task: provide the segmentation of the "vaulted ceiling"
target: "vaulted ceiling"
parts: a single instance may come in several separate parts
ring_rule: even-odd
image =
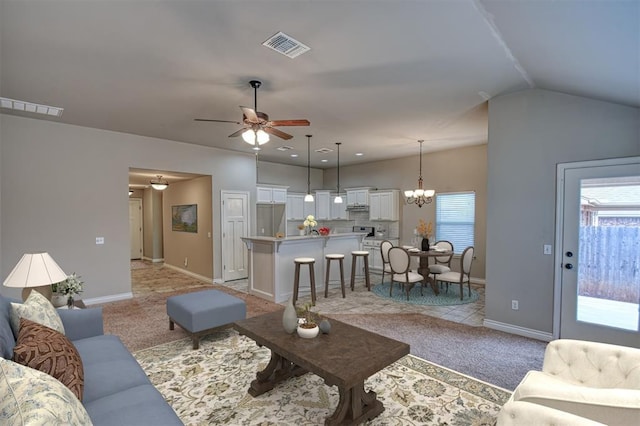
[[[254,107],[254,93],[248,82],[254,78],[263,82],[257,93],[258,109],[274,119],[309,119],[310,127],[279,127],[294,137],[286,141],[273,136],[259,153],[261,159],[289,164],[307,165],[307,134],[313,134],[311,164],[315,167],[335,167],[336,152],[316,153],[319,148],[335,149],[335,142],[341,142],[341,165],[418,154],[418,139],[425,139],[424,152],[487,143],[487,98],[530,88],[540,88],[640,107],[640,2],[633,0],[501,0],[297,1],[148,1],[134,0],[106,1],[26,1],[0,0],[0,96],[65,108],[59,119],[4,109],[0,112],[245,152],[254,152],[242,139],[227,137],[241,127],[233,123],[196,122],[195,118],[242,121],[240,106]],[[293,59],[261,45],[279,30],[312,49]]]

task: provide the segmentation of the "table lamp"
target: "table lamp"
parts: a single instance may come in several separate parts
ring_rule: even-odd
[[[51,284],[62,282],[68,278],[65,273],[52,258],[47,252],[24,254],[18,263],[5,280],[3,285],[7,287],[23,288],[22,297],[25,301],[34,288],[49,300],[52,298],[52,293]]]

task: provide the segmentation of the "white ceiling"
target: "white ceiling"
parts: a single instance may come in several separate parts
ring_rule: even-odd
[[[258,93],[258,108],[274,120],[308,118],[310,127],[280,127],[295,137],[287,142],[273,136],[260,153],[263,160],[306,166],[306,134],[312,134],[312,150],[341,142],[341,165],[418,154],[417,139],[425,139],[424,152],[487,142],[487,98],[528,88],[546,89],[640,107],[640,0],[538,0],[290,1],[125,1],[22,1],[0,0],[0,96],[65,108],[61,118],[49,118],[26,113],[1,111],[73,124],[247,152],[252,148],[241,139],[226,137],[240,127],[236,124],[194,122],[194,117],[241,121],[240,105],[253,107],[253,90],[248,83],[252,78],[264,82]],[[280,30],[312,48],[293,60],[260,45]],[[311,163],[314,167],[335,167],[336,153],[320,154],[312,152]],[[285,144],[295,148],[284,153],[275,149]],[[291,159],[291,151],[301,156]]]

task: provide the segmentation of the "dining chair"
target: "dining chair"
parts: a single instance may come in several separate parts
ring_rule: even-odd
[[[425,278],[419,274],[410,270],[410,255],[406,249],[399,247],[391,247],[388,252],[389,258],[389,263],[391,271],[390,294],[390,298],[392,295],[393,287],[393,283],[396,282],[402,283],[407,295],[407,300],[409,300],[409,293],[416,282],[422,282],[421,289],[421,295],[422,293]]]
[[[384,283],[384,279],[385,273],[391,274],[391,269],[389,263],[389,254],[388,256],[389,249],[394,246],[389,240],[383,240],[380,245],[380,249],[382,262],[382,274],[381,283]]]
[[[437,285],[437,275],[445,273],[451,271],[451,263],[453,256],[453,245],[450,241],[444,240],[438,240],[434,245],[435,248],[444,250],[452,252],[451,254],[440,256],[433,257],[435,263],[429,266],[429,274],[432,275],[434,280]]]
[[[460,272],[451,271],[440,274],[438,278],[439,281],[454,284],[460,284],[460,299],[463,300],[464,288],[464,282],[468,285],[469,296],[471,296],[470,275],[471,267],[474,255],[474,247],[469,245],[463,252],[460,261]]]

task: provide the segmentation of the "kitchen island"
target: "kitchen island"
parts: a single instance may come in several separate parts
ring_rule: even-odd
[[[286,302],[292,295],[295,269],[294,258],[301,257],[311,257],[315,259],[314,272],[317,293],[319,297],[324,294],[325,254],[339,253],[345,255],[344,266],[346,287],[349,283],[351,267],[351,251],[361,249],[362,240],[368,234],[364,233],[343,233],[324,236],[297,236],[281,238],[267,237],[248,237],[242,238],[248,249],[248,293],[278,303]],[[303,266],[300,273],[299,295],[310,294],[310,275],[307,267]],[[330,287],[340,286],[338,262],[334,262],[331,266],[330,278]]]

